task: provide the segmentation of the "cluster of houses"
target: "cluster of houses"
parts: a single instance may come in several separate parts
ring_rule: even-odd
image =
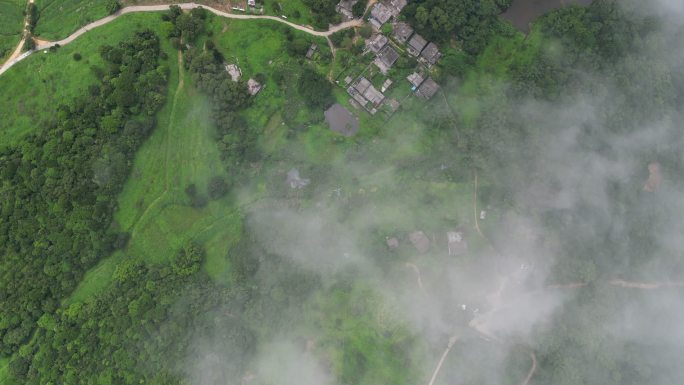
[[[449,256],[457,256],[466,253],[468,249],[467,241],[464,239],[464,235],[462,231],[447,231],[446,236],[447,250]],[[407,238],[419,254],[423,254],[427,253],[432,248],[432,244],[436,242],[436,239],[431,240],[423,231],[418,230],[410,233]],[[398,249],[400,245],[399,239],[396,237],[387,237],[386,242],[387,246],[390,251],[394,251]]]
[[[242,73],[239,67],[235,64],[226,64],[224,67],[226,71],[227,71],[233,82],[238,82],[242,76]],[[254,79],[250,78],[247,82],[248,93],[252,96],[254,96],[262,89],[262,85]]]

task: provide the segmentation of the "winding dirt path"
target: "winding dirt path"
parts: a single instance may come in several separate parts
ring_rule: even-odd
[[[7,60],[6,63],[15,62],[22,59],[17,60],[20,56],[26,40],[29,36],[28,23],[29,14],[28,9],[29,5],[34,3],[34,0],[28,0],[27,3],[27,9],[26,14],[24,20],[24,27],[22,33],[22,38],[13,52]],[[0,67],[0,69],[0,75],[2,72]]]
[[[434,384],[443,364],[447,356],[454,345],[457,342],[458,338],[457,336],[452,336],[449,340],[447,347],[443,353],[433,373],[429,382],[428,381],[428,385],[434,385]]]
[[[532,366],[529,371],[526,377],[521,383],[521,385],[528,385],[537,369],[537,361],[536,354],[532,351],[529,352],[530,357],[532,360]]]
[[[418,266],[413,263],[408,262],[404,265],[408,268],[412,269],[416,275],[417,279],[417,283],[421,291],[425,292],[421,276],[420,268],[419,270]]]
[[[82,35],[93,29],[109,23],[121,16],[129,13],[146,12],[160,12],[168,10],[171,4],[166,4],[162,5],[151,5],[131,6],[123,8],[113,14],[82,27],[66,38],[58,41],[49,42],[38,45],[34,50],[28,51],[21,55],[10,59],[0,68],[0,75],[19,62],[27,57],[34,52],[46,49],[57,45],[62,46],[69,44]],[[219,16],[234,19],[257,19],[270,20],[282,23],[300,31],[313,35],[327,38],[334,33],[344,29],[356,27],[363,25],[364,21],[361,19],[356,19],[336,25],[332,26],[326,31],[317,31],[310,28],[293,23],[279,17],[263,15],[251,15],[235,14],[221,11],[211,7],[194,3],[172,4],[178,6],[184,10],[189,10],[197,8],[203,8]],[[20,53],[23,46],[24,38],[21,43],[17,48]]]

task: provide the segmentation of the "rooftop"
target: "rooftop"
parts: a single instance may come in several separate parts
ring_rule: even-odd
[[[390,0],[389,5],[390,8],[392,12],[395,17],[398,16],[401,11],[407,4],[407,0]]]
[[[417,95],[425,99],[430,99],[439,89],[439,85],[429,76],[418,88],[416,92]]]
[[[366,46],[370,51],[374,53],[378,53],[387,43],[388,42],[388,38],[381,34],[377,34],[373,36],[366,40]]]
[[[388,21],[393,15],[392,10],[386,6],[382,3],[376,3],[371,11],[371,22],[378,28]],[[373,23],[374,20],[377,23]]]
[[[411,84],[412,86],[416,87],[416,88],[420,86],[424,79],[422,75],[416,72],[414,72],[414,73],[408,76],[407,79]]]
[[[226,64],[224,68],[229,74],[230,75],[233,82],[237,82],[240,78],[242,74],[240,69],[237,65],[233,64]]]
[[[408,44],[408,53],[414,56],[418,56],[427,44],[427,42],[423,37],[416,33],[412,37],[409,41]]]
[[[442,56],[436,44],[431,42],[423,49],[420,55],[423,59],[425,59],[429,64],[434,65]]]
[[[401,43],[406,43],[410,37],[413,33],[413,28],[408,24],[404,22],[398,22],[393,24],[393,32],[395,39]]]
[[[249,94],[253,96],[257,94],[262,88],[262,85],[254,79],[250,78],[247,83],[248,91]]]
[[[423,254],[427,252],[430,248],[430,241],[428,237],[421,231],[414,231],[409,236],[409,240],[418,251],[419,253]]]
[[[398,59],[400,55],[396,50],[389,45],[386,45],[377,55],[376,63],[382,72],[386,73],[388,69],[392,67],[392,66]]]

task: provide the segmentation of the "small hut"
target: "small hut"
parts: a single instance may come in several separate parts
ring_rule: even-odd
[[[423,231],[416,231],[409,234],[409,239],[418,252],[422,254],[426,253],[430,248],[430,241]]]

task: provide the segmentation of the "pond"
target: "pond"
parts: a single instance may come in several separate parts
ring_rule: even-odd
[[[358,119],[348,110],[340,104],[333,104],[325,113],[325,119],[332,130],[347,136],[352,136],[358,131],[359,125]]]

